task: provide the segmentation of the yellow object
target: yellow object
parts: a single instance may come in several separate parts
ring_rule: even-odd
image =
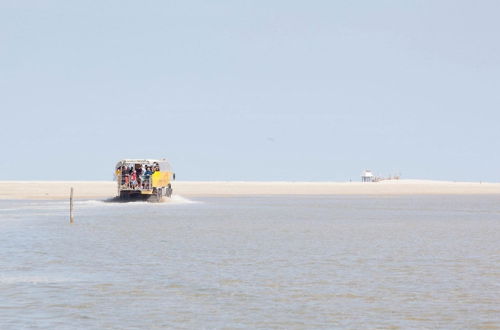
[[[170,180],[171,172],[167,172],[157,171],[156,172],[152,174],[151,179],[152,177],[152,187],[158,188],[165,187],[170,183]]]

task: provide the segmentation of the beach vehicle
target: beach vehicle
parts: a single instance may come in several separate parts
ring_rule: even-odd
[[[169,163],[164,159],[125,159],[118,162],[115,167],[115,177],[117,181],[118,191],[118,197],[124,200],[141,199],[145,200],[160,201],[163,196],[171,197],[172,193],[171,181],[176,178]]]

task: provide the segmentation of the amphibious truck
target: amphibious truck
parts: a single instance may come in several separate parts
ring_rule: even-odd
[[[171,198],[172,192],[171,180],[175,180],[175,176],[169,163],[164,159],[125,159],[118,162],[115,167],[115,177],[117,182],[118,192],[118,198],[122,200],[128,200],[139,199],[153,201],[160,201],[165,196]]]

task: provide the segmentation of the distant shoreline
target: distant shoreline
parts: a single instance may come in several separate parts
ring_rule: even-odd
[[[456,195],[500,194],[500,183],[458,182],[422,180],[392,180],[373,183],[349,182],[279,182],[197,181],[177,181],[173,183],[174,194],[190,197],[226,196],[291,195],[438,195]],[[0,181],[0,199],[4,200],[9,199],[15,200],[30,199],[65,199],[69,197],[70,186],[75,188],[75,198],[82,199],[109,198],[116,196],[116,182],[110,181]]]

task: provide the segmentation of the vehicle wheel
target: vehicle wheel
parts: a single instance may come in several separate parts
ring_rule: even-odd
[[[171,187],[171,185],[170,183],[166,189],[166,194],[165,194],[169,199],[171,196],[173,191]]]
[[[128,193],[121,191],[119,197],[122,200],[128,200],[130,196],[129,195]]]
[[[162,195],[162,189],[160,188],[161,189],[157,189],[156,194],[156,201],[159,202],[161,201]]]

